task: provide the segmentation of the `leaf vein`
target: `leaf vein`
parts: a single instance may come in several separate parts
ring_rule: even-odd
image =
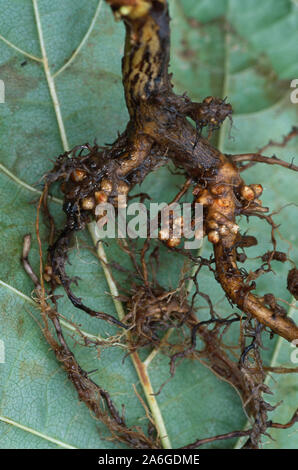
[[[0,35],[0,40],[1,40],[10,47],[14,49],[21,54],[31,59],[32,60],[43,63],[43,59],[35,56],[34,55],[27,52],[17,46],[5,38],[4,36]]]
[[[4,165],[0,163],[0,170],[15,182],[19,185],[26,189],[30,191],[41,195],[42,193],[43,192],[26,183],[20,179],[11,172]],[[49,199],[56,203],[61,204],[64,202],[60,199],[49,195]]]
[[[102,6],[103,0],[99,0],[98,4],[93,17],[87,30],[84,36],[79,44],[71,56],[66,62],[58,71],[54,73],[52,77],[54,79],[65,70],[65,69],[69,67],[81,50],[87,41],[94,27]]]
[[[0,421],[1,421],[7,424],[12,425],[22,430],[30,433],[41,438],[51,442],[61,447],[69,449],[77,449],[77,447],[72,446],[60,440],[47,435],[27,426],[24,425],[4,416],[0,416]]]

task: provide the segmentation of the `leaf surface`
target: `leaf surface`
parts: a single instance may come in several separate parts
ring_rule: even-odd
[[[31,1],[0,0],[0,78],[5,84],[5,103],[0,105],[1,137],[0,160],[3,167],[0,176],[1,235],[0,336],[5,346],[5,364],[1,363],[0,448],[53,448],[57,447],[98,448],[119,448],[120,444],[105,440],[109,436],[102,425],[94,420],[85,406],[79,403],[75,392],[45,341],[37,321],[38,315],[31,300],[32,286],[19,263],[23,234],[34,231],[37,193],[25,186],[40,190],[42,175],[52,167],[52,162],[63,150],[57,116],[43,66],[40,37]],[[220,147],[229,154],[256,150],[272,139],[280,140],[297,121],[298,107],[290,103],[290,80],[298,76],[297,45],[298,6],[296,2],[287,0],[241,0],[170,0],[172,35],[172,68],[177,93],[187,92],[195,101],[209,95],[228,96],[235,110],[233,127],[225,126],[219,137]],[[126,126],[127,117],[121,82],[121,62],[124,34],[123,25],[115,23],[108,7],[93,0],[38,1],[37,5],[50,74],[54,81],[66,137],[70,147],[97,139],[100,144],[111,143]],[[185,360],[157,398],[174,448],[198,439],[243,428],[246,420],[238,394],[227,384],[220,381],[205,366]],[[66,329],[67,338],[83,368],[89,371],[96,369],[91,377],[110,392],[118,407],[124,403],[128,424],[145,424],[145,412],[133,391],[132,384],[138,384],[137,376],[129,358],[123,362],[124,350],[113,348],[103,349],[99,360],[97,352],[78,345]],[[79,236],[71,252],[69,272],[81,276],[77,292],[92,306],[113,314],[115,310],[102,269],[93,253],[86,248],[92,244],[88,233]],[[265,188],[264,204],[276,210],[297,198],[294,175],[282,168],[259,166],[247,171],[247,182],[261,182]],[[181,181],[163,168],[147,178],[140,190],[150,193],[155,200],[170,200]],[[115,332],[112,327],[97,321],[72,308],[64,296],[60,303],[61,312],[91,334],[109,335]],[[290,296],[286,289],[286,267],[275,265],[276,272],[262,277],[258,285],[259,292],[272,292],[290,302]],[[285,238],[297,247],[297,218],[291,205],[276,216]],[[200,288],[211,294],[222,314],[232,311],[218,286],[206,269],[200,279]],[[155,391],[169,377],[169,358],[157,355],[149,369]],[[242,220],[243,228],[260,235],[260,245],[249,254],[253,257],[270,248],[270,229],[252,219],[248,226]],[[176,270],[163,265],[159,277],[164,286],[173,286],[179,277],[181,263],[177,260]],[[289,389],[293,404],[297,397],[297,382],[284,376],[275,377],[279,389]],[[295,434],[289,431],[286,441],[283,432],[277,432],[275,447],[295,446]],[[297,139],[286,149],[275,149],[280,157],[290,160],[298,151]],[[107,252],[109,258],[125,264],[125,258],[114,243],[110,243]],[[269,363],[274,353],[275,340],[267,340],[264,355]],[[53,202],[50,207],[63,224],[61,205]],[[31,254],[32,266],[38,270],[38,255],[35,242]],[[215,443],[210,447],[232,447],[233,441]],[[284,343],[283,352],[288,359],[292,348]],[[201,300],[198,306],[207,314],[206,304]],[[280,249],[288,249],[287,241],[281,241]],[[256,265],[253,259],[246,269]]]

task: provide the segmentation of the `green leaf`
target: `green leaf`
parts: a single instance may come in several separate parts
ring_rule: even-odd
[[[24,233],[35,232],[36,201],[38,194],[25,185],[30,185],[39,190],[42,175],[52,167],[52,162],[63,150],[61,138],[71,146],[96,140],[101,144],[113,142],[118,132],[125,128],[127,117],[121,82],[121,62],[124,34],[123,25],[115,22],[108,7],[94,0],[36,1],[49,69],[47,78],[42,61],[41,37],[31,1],[0,0],[0,78],[5,84],[5,103],[0,105],[1,133],[0,161],[3,166],[0,176],[1,234],[0,337],[5,347],[5,363],[1,363],[0,448],[53,448],[57,447],[98,448],[118,448],[121,444],[105,440],[109,436],[102,425],[93,419],[86,407],[78,402],[77,395],[45,341],[37,321],[39,316],[31,300],[32,284],[23,272],[19,261]],[[210,0],[170,0],[172,35],[172,68],[177,93],[187,92],[194,99],[199,100],[208,95],[228,96],[235,110],[232,130],[227,123],[219,137],[219,145],[229,154],[256,150],[271,139],[280,140],[297,121],[298,106],[290,103],[290,80],[298,77],[297,54],[297,34],[298,11],[297,2],[288,0]],[[238,394],[227,384],[221,381],[199,363],[185,361],[178,367],[175,377],[166,385],[157,399],[174,448],[183,446],[194,440],[243,428],[246,420]],[[123,363],[124,351],[116,348],[103,349],[99,359],[96,350],[79,346],[72,331],[64,327],[67,339],[83,368],[89,371],[98,369],[91,377],[109,391],[119,408],[124,403],[128,423],[142,425],[146,422],[144,410],[134,393],[132,384],[138,384],[138,378],[129,357]],[[113,314],[115,310],[101,266],[89,248],[93,244],[86,232],[79,236],[71,252],[69,272],[81,277],[76,292],[92,306]],[[258,165],[247,172],[247,182],[261,182],[265,188],[264,204],[275,210],[296,199],[297,189],[293,175],[283,168]],[[182,181],[163,168],[147,178],[140,190],[150,193],[155,200],[170,200]],[[59,304],[62,314],[79,324],[88,334],[107,336],[115,332],[114,328],[95,320],[72,308],[64,296]],[[271,292],[288,301],[292,300],[286,289],[287,267],[276,264],[275,271],[261,278],[258,287],[260,292]],[[200,289],[211,294],[222,314],[232,312],[220,289],[206,269],[200,278]],[[291,205],[277,215],[283,236],[297,246],[297,218]],[[169,359],[158,354],[148,369],[155,391],[169,376]],[[249,251],[252,258],[270,248],[270,229],[252,219],[247,227],[243,219],[242,227],[260,235],[261,242],[255,251]],[[290,395],[293,403],[297,400],[297,388],[291,377],[274,375],[282,395]],[[177,281],[182,260],[177,260],[177,271],[162,263],[160,279],[164,286],[173,286]],[[277,443],[264,445],[282,447],[294,446],[294,430],[274,433]],[[271,149],[289,161],[298,152],[297,139],[285,149]],[[126,260],[115,244],[110,243],[107,252],[110,259],[125,264]],[[264,356],[268,364],[271,360],[276,341],[267,340]],[[38,271],[38,254],[35,238],[31,256],[33,267]],[[52,201],[51,209],[63,223],[61,205]],[[59,102],[55,108],[49,88],[49,75]],[[232,441],[209,445],[214,448],[234,446]],[[291,345],[285,345],[283,363],[292,351]],[[201,300],[199,315],[207,314],[206,304]],[[287,241],[280,240],[279,249],[288,249]],[[251,259],[245,267],[250,270],[257,263]],[[163,253],[163,263],[172,261],[168,254]],[[42,231],[42,239],[46,247],[46,234]],[[279,401],[278,391],[272,400]],[[291,416],[281,416],[285,422]]]

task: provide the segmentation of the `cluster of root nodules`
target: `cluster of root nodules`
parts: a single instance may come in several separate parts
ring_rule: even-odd
[[[49,241],[48,258],[41,279],[34,273],[28,259],[31,238],[26,235],[22,260],[25,269],[35,284],[36,298],[42,312],[43,330],[45,336],[78,392],[79,397],[108,428],[114,438],[133,448],[160,448],[161,442],[151,423],[147,434],[143,429],[127,426],[123,413],[118,412],[108,392],[89,378],[88,373],[81,368],[63,336],[55,288],[61,284],[72,304],[89,315],[120,327],[119,336],[102,340],[87,337],[75,323],[73,327],[86,347],[102,348],[121,343],[126,357],[142,349],[150,351],[156,350],[169,357],[169,378],[174,375],[177,367],[182,367],[185,359],[198,361],[210,369],[218,378],[230,383],[238,392],[243,402],[243,408],[251,423],[249,430],[233,430],[223,435],[201,438],[190,444],[185,444],[184,448],[195,448],[218,440],[245,437],[244,448],[259,448],[262,436],[270,436],[270,428],[288,428],[297,421],[297,411],[287,424],[272,423],[267,414],[275,408],[264,399],[271,392],[265,382],[267,371],[283,373],[297,372],[296,369],[270,368],[262,361],[263,341],[266,336],[280,335],[289,339],[296,326],[287,318],[286,303],[267,292],[261,297],[254,294],[258,278],[272,270],[273,261],[291,264],[286,287],[298,299],[298,271],[286,252],[278,252],[276,237],[278,229],[268,208],[263,208],[261,200],[262,188],[260,184],[246,185],[239,174],[248,167],[259,162],[279,165],[297,170],[295,166],[284,162],[275,157],[266,157],[261,154],[268,146],[255,154],[232,156],[221,156],[216,168],[202,171],[193,178],[187,165],[185,171],[186,181],[174,201],[178,201],[193,184],[194,201],[204,205],[204,233],[213,246],[214,254],[208,259],[182,248],[181,240],[159,236],[158,240],[147,239],[140,248],[129,240],[121,245],[131,263],[131,269],[123,268],[116,263],[108,265],[108,269],[120,278],[124,274],[125,282],[119,282],[118,288],[126,313],[121,319],[100,310],[94,310],[88,306],[88,299],[81,299],[74,294],[72,284],[79,281],[68,276],[66,269],[69,248],[74,234],[83,228],[96,217],[96,206],[104,202],[112,202],[117,210],[119,206],[119,195],[128,197],[129,190],[159,164],[155,155],[137,165],[135,157],[128,172],[130,162],[127,154],[123,157],[123,144],[127,145],[126,137],[120,136],[111,149],[86,144],[60,156],[55,163],[53,170],[45,176],[45,186],[38,208],[43,210],[45,222],[49,229]],[[236,220],[239,215],[262,218],[269,226],[273,248],[259,257],[259,265],[255,271],[246,272],[245,264],[250,247],[258,243],[256,237],[240,233]],[[158,282],[159,250],[169,250],[174,267],[178,257],[185,260],[178,285],[170,289]],[[200,274],[205,268],[221,286],[231,305],[231,315],[223,316],[212,298],[200,289]],[[63,209],[66,215],[66,222],[63,230],[58,230],[48,207],[48,197],[51,185],[59,181],[64,197]],[[238,331],[238,342],[232,345],[226,339],[231,328]],[[284,145],[298,133],[294,128],[280,145]],[[210,314],[201,316],[202,304]],[[179,222],[183,230],[183,221],[180,217]],[[184,170],[179,160],[178,168]]]

